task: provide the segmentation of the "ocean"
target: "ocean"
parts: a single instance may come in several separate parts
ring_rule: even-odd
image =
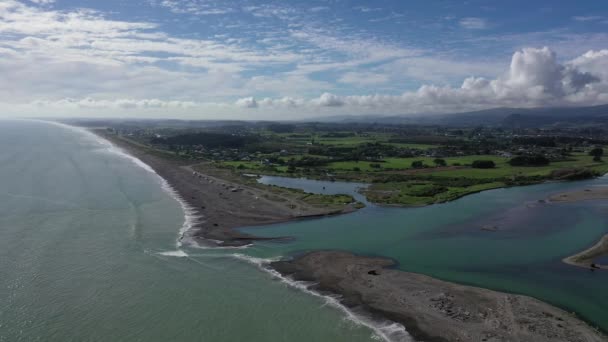
[[[241,255],[239,250],[212,250],[179,246],[178,238],[187,225],[182,206],[159,177],[148,168],[97,137],[82,130],[43,122],[0,120],[0,341],[342,341],[372,341],[381,338],[374,330],[356,322],[329,299],[309,295],[255,265],[259,260]]]

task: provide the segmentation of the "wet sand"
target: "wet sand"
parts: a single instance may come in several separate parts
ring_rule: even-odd
[[[233,182],[206,174],[204,167],[199,166],[195,169],[185,161],[173,158],[169,155],[164,155],[160,152],[132,142],[103,130],[92,131],[101,136],[147,164],[168,182],[171,186],[194,211],[194,215],[203,217],[196,225],[191,237],[202,243],[211,243],[223,246],[241,246],[249,244],[255,240],[268,240],[268,239],[237,231],[235,228],[276,223],[292,220],[345,213],[356,210],[355,205],[322,207],[308,204],[291,197],[266,191],[262,189]]]
[[[416,340],[431,341],[512,341],[529,342],[568,341],[576,342],[607,341],[606,337],[569,313],[532,298],[450,283],[419,274],[405,272],[386,268],[395,265],[391,259],[357,256],[347,252],[322,251],[307,254],[290,261],[273,262],[271,266],[282,274],[298,280],[314,282],[313,288],[321,292],[341,295],[343,304],[355,310],[361,310],[379,318],[387,319],[403,324]]]
[[[571,265],[585,268],[596,269],[608,269],[608,265],[602,265],[594,262],[594,260],[601,257],[608,256],[608,234],[605,234],[596,244],[585,250],[572,256],[563,259],[563,263],[564,262]]]
[[[549,199],[552,202],[574,202],[588,200],[597,200],[608,199],[608,186],[604,187],[593,187],[585,189],[562,193],[551,196]]]

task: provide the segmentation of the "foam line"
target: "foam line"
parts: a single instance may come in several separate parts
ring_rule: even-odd
[[[198,223],[202,217],[196,215],[196,210],[189,205],[185,201],[170,184],[151,167],[139,159],[129,154],[109,141],[93,133],[86,129],[57,122],[40,120],[30,120],[50,124],[74,131],[96,142],[104,147],[106,151],[129,160],[138,166],[157,177],[161,184],[162,189],[175,199],[180,205],[184,214],[184,222],[178,232],[178,236],[176,240],[176,248],[180,248],[183,244],[187,232],[194,227],[194,225]]]
[[[387,342],[414,342],[414,340],[407,331],[404,326],[398,323],[389,321],[378,321],[352,311],[340,302],[340,297],[324,295],[309,288],[315,283],[299,281],[284,276],[277,271],[271,268],[268,264],[273,261],[277,261],[281,258],[267,259],[257,258],[241,254],[232,254],[231,256],[255,265],[261,270],[268,273],[273,277],[278,279],[289,286],[319,298],[323,298],[325,302],[322,306],[331,306],[343,312],[348,320],[357,324],[370,328],[376,336]]]

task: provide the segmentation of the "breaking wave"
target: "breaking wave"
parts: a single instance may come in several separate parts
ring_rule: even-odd
[[[354,312],[341,303],[339,296],[325,295],[311,289],[311,287],[315,283],[294,280],[281,274],[269,266],[271,262],[280,260],[280,258],[267,259],[257,258],[242,254],[231,254],[232,257],[245,261],[254,265],[263,271],[291,287],[324,300],[325,304],[335,308],[343,312],[348,320],[354,323],[371,328],[375,335],[375,337],[388,342],[414,342],[414,340],[407,331],[404,326],[398,323],[386,320],[378,320],[365,315]]]
[[[54,125],[77,132],[100,145],[103,146],[103,150],[129,160],[138,166],[157,177],[161,184],[162,189],[177,201],[181,207],[184,214],[184,221],[178,232],[178,236],[176,240],[176,249],[182,247],[183,243],[196,244],[189,238],[187,234],[203,217],[196,214],[196,210],[186,203],[186,202],[168,182],[162,177],[151,167],[139,159],[129,154],[109,141],[97,135],[86,129],[52,121],[33,120]]]

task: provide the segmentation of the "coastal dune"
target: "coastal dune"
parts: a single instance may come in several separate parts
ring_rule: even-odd
[[[403,324],[417,340],[436,342],[453,341],[485,341],[492,342],[505,341],[536,342],[562,341],[577,342],[607,341],[606,337],[575,317],[562,310],[526,296],[502,293],[484,289],[450,283],[427,276],[386,268],[395,265],[391,259],[359,256],[347,252],[321,251],[306,254],[289,261],[273,262],[271,266],[282,274],[298,280],[315,282],[314,289],[321,292],[341,295],[343,303],[349,307],[366,311],[370,314]]]

